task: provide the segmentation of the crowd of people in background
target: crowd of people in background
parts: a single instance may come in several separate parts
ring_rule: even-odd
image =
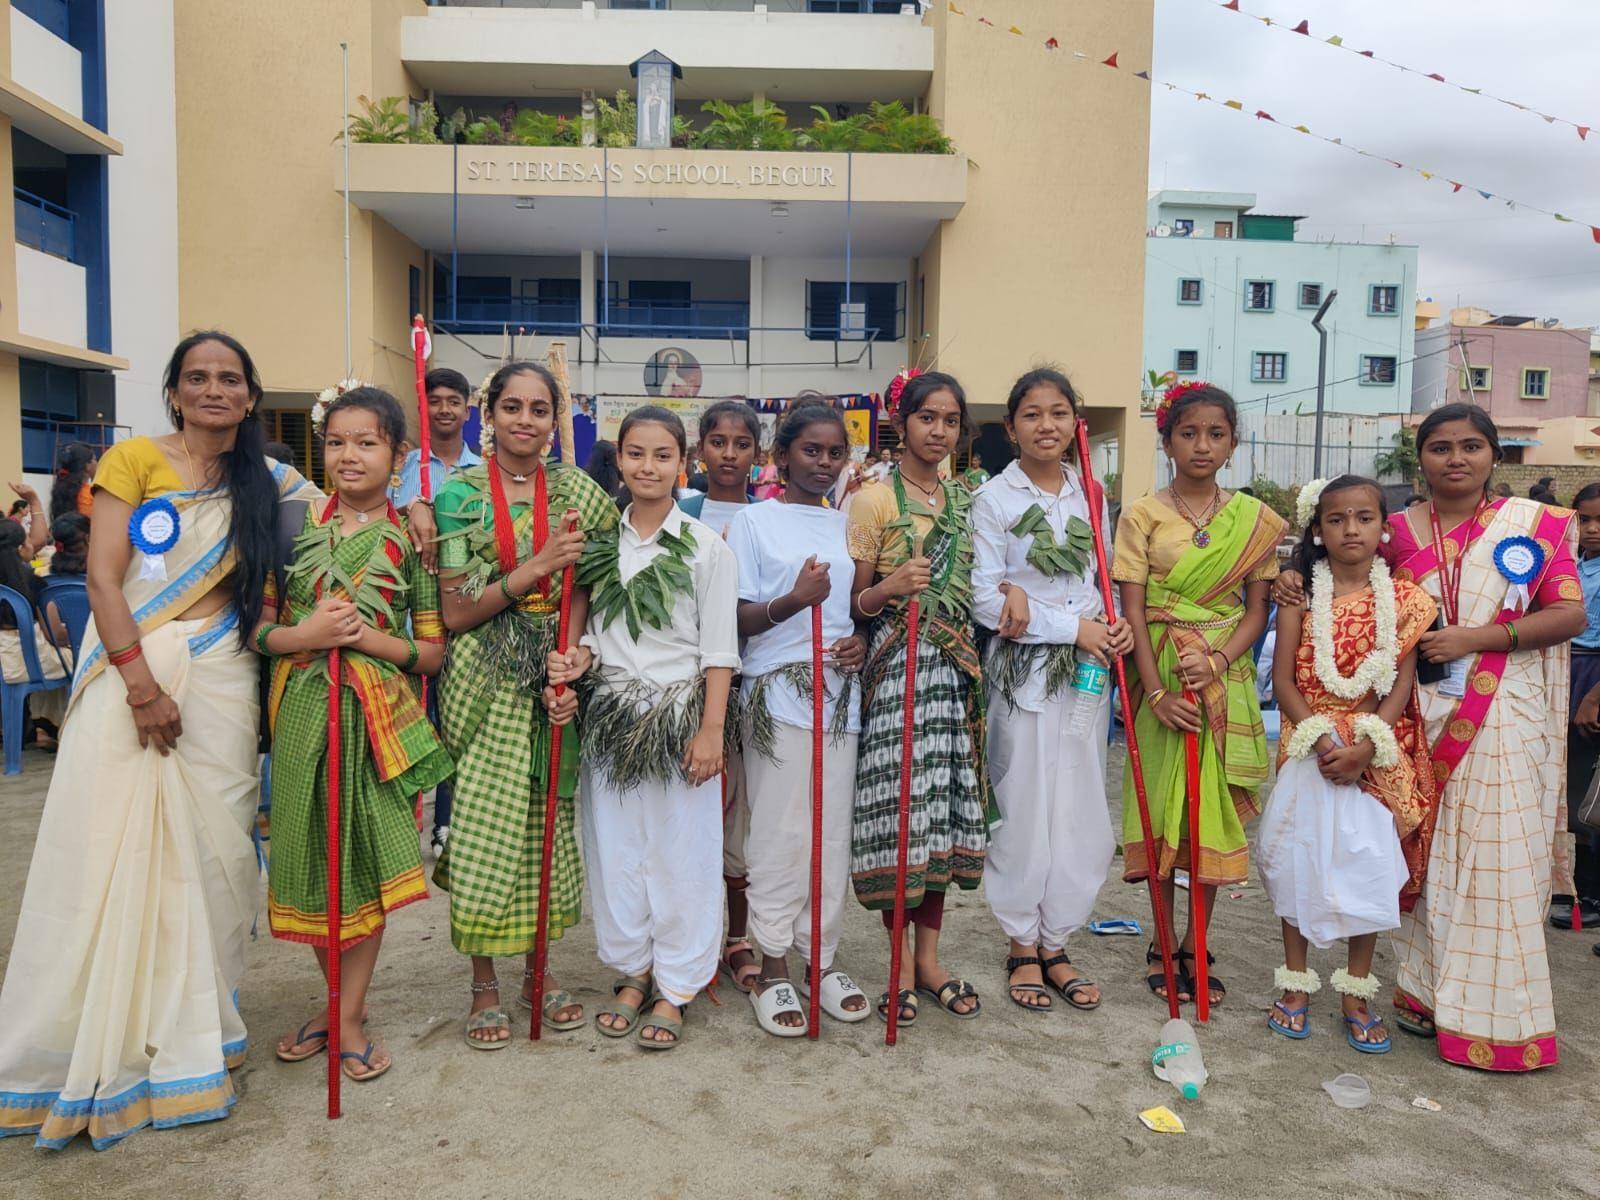
[[[426,374],[428,455],[410,447],[403,407],[381,387],[355,386],[315,412],[325,487],[315,488],[265,436],[260,382],[246,347],[215,330],[180,342],[163,377],[173,433],[63,454],[48,522],[30,488],[0,530],[0,582],[35,603],[34,553],[53,539],[52,573],[85,575],[94,613],[61,712],[35,711],[61,739],[0,1002],[0,1135],[32,1133],[44,1148],[227,1116],[246,1042],[236,1000],[255,903],[260,693],[274,763],[267,913],[272,936],[311,947],[308,974],[341,969],[340,1005],[288,1018],[274,1051],[284,1064],[323,1057],[335,1035],[345,1077],[369,1083],[395,1066],[366,1002],[390,913],[429,894],[413,797],[435,791],[431,881],[448,895],[452,947],[466,959],[463,1044],[476,1052],[508,1049],[517,1007],[555,1034],[583,1029],[664,1053],[690,1037],[684,1013],[722,972],[770,1036],[802,1037],[812,980],[829,1019],[920,1026],[928,1006],[966,1024],[986,1013],[985,996],[940,950],[949,890],[985,888],[1008,1003],[1029,1016],[1098,1009],[1107,987],[1071,956],[1121,841],[1123,877],[1159,890],[1169,926],[1152,930],[1145,984],[1158,1002],[1227,1004],[1230,945],[1174,918],[1178,878],[1207,902],[1257,869],[1280,919],[1284,953],[1265,1035],[1304,1040],[1317,952],[1348,943],[1331,975],[1352,1051],[1389,1052],[1388,1020],[1462,1066],[1523,1072],[1558,1061],[1544,920],[1598,917],[1593,833],[1566,836],[1600,756],[1600,482],[1558,507],[1545,479],[1523,500],[1498,488],[1499,435],[1482,409],[1450,404],[1417,428],[1422,494],[1391,512],[1384,487],[1354,474],[1302,486],[1294,522],[1217,480],[1238,444],[1235,401],[1211,384],[1175,385],[1155,413],[1170,482],[1113,513],[1076,458],[1080,399],[1069,377],[1049,367],[1023,373],[1004,399],[1013,459],[995,475],[953,471],[975,434],[967,393],[951,374],[902,371],[885,395],[895,448],[855,458],[839,407],[809,393],[783,411],[770,438],[746,402],[712,404],[692,432],[666,407],[638,407],[580,469],[547,457],[567,395],[543,364],[504,362],[480,389],[444,367]],[[540,967],[535,944],[577,926],[587,879],[598,956],[614,980],[597,1013]],[[864,989],[837,958],[851,897],[903,940],[900,975]],[[1144,788],[1124,771],[1120,840],[1106,804],[1112,664],[1125,661]],[[1388,934],[1399,958],[1392,1011],[1379,1009],[1375,949]],[[340,902],[330,914],[327,815],[338,805]],[[10,679],[18,625],[0,613],[0,658]],[[1282,717],[1275,748],[1262,718],[1262,674]],[[47,603],[33,624],[53,647],[65,633]],[[499,958],[521,961],[513,1004],[496,971]],[[813,846],[812,773],[821,780],[820,840]],[[475,403],[485,432],[475,449],[462,436]]]

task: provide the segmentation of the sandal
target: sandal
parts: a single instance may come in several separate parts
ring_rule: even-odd
[[[568,1007],[581,1007],[565,989],[559,989],[545,994],[542,1001],[542,1023],[545,1028],[558,1032],[570,1031],[582,1027],[588,1019],[581,1011],[578,1016],[559,1021],[553,1019],[553,1013]],[[520,1007],[531,1012],[533,1007],[531,998],[519,992],[518,1003]],[[532,978],[532,971],[526,968],[522,974],[525,982]]]
[[[683,1015],[686,1006],[673,1005],[675,1012],[671,1015],[662,1015],[652,1012],[639,1022],[637,1040],[642,1048],[650,1050],[668,1050],[677,1046],[682,1039]],[[649,1029],[668,1032],[673,1035],[670,1039],[646,1038],[642,1035]],[[804,1032],[803,1025],[799,1031]]]
[[[1164,1001],[1168,998],[1161,995],[1161,989],[1167,986],[1164,967],[1146,975],[1146,982],[1151,992]],[[1178,993],[1178,999],[1181,1004],[1189,999],[1189,992],[1184,986],[1184,976],[1175,963],[1174,978]],[[1162,963],[1162,956],[1153,944],[1147,948],[1145,961],[1147,966],[1153,963]]]
[[[308,1029],[317,1022],[313,1018],[300,1027],[295,1036],[293,1045],[297,1046],[309,1040],[320,1040],[320,1045],[314,1049],[302,1052],[275,1050],[276,1056],[280,1061],[287,1063],[298,1063],[325,1053],[328,1034],[326,1029],[308,1034]]]
[[[1040,964],[1040,959],[1035,955],[1009,956],[1005,961],[1005,966],[1008,976],[1007,988],[1009,997],[1012,1003],[1026,1011],[1040,1013],[1049,1013],[1053,1007],[1048,988],[1042,984],[1016,983],[1010,981],[1010,976],[1022,967]],[[1017,992],[1040,997],[1043,1002],[1038,1004],[1031,1004],[1017,999]]]
[[[465,1040],[469,1046],[475,1049],[488,1051],[499,1050],[508,1046],[511,1041],[511,1024],[510,1015],[502,1009],[492,1007],[469,1014],[466,1026]],[[508,1036],[494,1039],[476,1038],[472,1034],[486,1030],[503,1030]]]
[[[1433,1039],[1437,1037],[1437,1029],[1432,1019],[1427,1015],[1408,1009],[1396,1007],[1394,1014],[1395,1023],[1404,1031],[1413,1036],[1425,1039]]]
[[[629,988],[643,992],[643,999],[637,1004],[629,1004],[615,1000],[608,1006],[601,1009],[596,1015],[595,1022],[600,1034],[613,1038],[623,1038],[633,1033],[638,1020],[641,1007],[650,1001],[650,977],[618,977],[612,986],[613,998]],[[608,1026],[600,1022],[599,1018],[606,1015],[620,1016],[628,1023],[620,1026]]]
[[[900,1011],[897,1020],[897,1028],[905,1028],[915,1023],[919,1006],[919,997],[913,989],[901,989],[895,1001]],[[887,1023],[890,1003],[890,994],[886,991],[880,997],[876,1005],[876,1010],[880,1019]],[[909,1010],[910,1016],[905,1015]]]
[[[1357,1017],[1345,1015],[1342,1020],[1348,1027],[1346,1033],[1347,1042],[1357,1051],[1368,1054],[1384,1054],[1389,1052],[1392,1047],[1392,1039],[1386,1032],[1382,1040],[1370,1040],[1371,1030],[1382,1026],[1383,1017],[1374,1015],[1365,1023]],[[1358,1029],[1368,1036],[1368,1040],[1357,1039],[1355,1032]]]
[[[760,979],[748,993],[759,1026],[768,1033],[781,1038],[804,1037],[808,1031],[808,1022],[803,1019],[799,1025],[783,1025],[777,1018],[785,1013],[805,1014],[792,982],[786,978]]]
[[[976,991],[968,982],[953,976],[937,989],[918,984],[917,991],[929,996],[955,1018],[966,1020],[974,1019],[981,1015],[982,1007]],[[972,998],[978,1001],[969,1011],[963,1012],[953,1006],[964,998]]]
[[[1075,976],[1062,983],[1057,983],[1050,978],[1049,972],[1052,968],[1062,965],[1072,965],[1069,956],[1063,951],[1041,962],[1041,966],[1046,984],[1057,992],[1066,1003],[1081,1011],[1088,1011],[1099,1008],[1103,999],[1098,998],[1088,1002],[1078,1000],[1074,998],[1075,993],[1091,987],[1099,986],[1091,978]]]
[[[756,952],[754,946],[744,938],[735,938],[729,937],[726,941],[721,957],[720,969],[727,974],[734,987],[741,992],[748,994],[759,980],[761,970],[759,962],[753,961],[736,968],[732,964],[732,958],[736,953],[747,952],[754,956]]]
[[[1195,990],[1198,980],[1193,972],[1181,969],[1184,959],[1197,964],[1197,957],[1194,951],[1180,949],[1176,955],[1180,969],[1179,976],[1181,990],[1186,991],[1192,999],[1195,994]],[[1222,981],[1208,970],[1207,985],[1211,996],[1210,1005],[1220,1005],[1227,994],[1227,988]],[[1208,968],[1216,962],[1215,956],[1208,951],[1207,957]]]
[[[860,1009],[852,1010],[844,1007],[844,1001],[856,996],[866,999],[865,994],[845,972],[837,968],[829,968],[822,975],[819,1005],[822,1011],[834,1019],[844,1023],[853,1023],[865,1019],[869,1015],[868,1006],[864,1003]],[[802,1000],[809,1001],[809,975],[805,975],[795,984]]]
[[[372,1055],[377,1048],[377,1044],[369,1039],[363,1052],[359,1054],[352,1052],[341,1052],[339,1056],[341,1063],[341,1070],[345,1077],[356,1083],[366,1083],[375,1080],[388,1072],[394,1063],[392,1059],[380,1066],[372,1069],[370,1061]],[[352,1072],[346,1060],[358,1062],[369,1069],[364,1073],[359,1075]]]
[[[1308,1013],[1309,1004],[1290,1009],[1281,999],[1274,1003],[1274,1011],[1269,1014],[1267,1023],[1270,1030],[1284,1037],[1295,1040],[1303,1040],[1310,1036]],[[1297,1018],[1306,1018],[1306,1024],[1297,1030],[1292,1023]],[[1278,1019],[1281,1013],[1283,1020]]]

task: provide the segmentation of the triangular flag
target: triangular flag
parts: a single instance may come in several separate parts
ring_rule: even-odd
[[[1305,35],[1309,35],[1309,24],[1308,20],[1302,20],[1292,31],[1299,34]]]
[[[1430,73],[1425,76],[1427,78],[1443,83],[1447,82],[1445,78],[1441,74],[1435,73]]]
[[[1462,190],[1464,185],[1459,182],[1451,181],[1453,193],[1458,193]]]
[[[1267,16],[1260,16],[1256,18],[1261,21],[1265,25],[1269,27],[1273,25],[1273,22],[1271,18]]]
[[[977,21],[981,24],[993,27],[994,23],[986,17],[980,17]]]
[[[1328,44],[1338,47],[1342,47],[1343,43],[1343,38],[1337,34],[1326,39]]]
[[[950,0],[948,7],[950,12],[956,15],[966,15],[954,2],[954,0]]]
[[[1057,39],[1053,37],[1051,37],[1046,40],[1045,45],[1046,49],[1053,51],[1059,49],[1059,43]]]
[[[1113,52],[1106,60],[1103,60],[1102,65],[1106,65],[1113,68],[1118,68],[1117,56],[1117,52]]]
[[[1152,78],[1147,71],[1136,72],[1136,77],[1148,81]]]
[[[1193,93],[1195,99],[1200,100],[1210,100],[1211,98],[1209,94],[1202,92]]]
[[[1587,136],[1590,131],[1590,127],[1581,125],[1575,127],[1580,140],[1586,140]]]
[[[1477,87],[1466,87],[1462,86],[1460,90],[1476,95],[1482,95],[1482,89]]]
[[[1426,180],[1430,180],[1434,177],[1433,173],[1423,170],[1419,170],[1419,174]]]
[[[1375,57],[1374,51],[1369,50],[1366,50],[1358,52],[1363,56],[1371,58]]]
[[[1307,126],[1303,125],[1298,125],[1294,127],[1295,131],[1309,134],[1311,132]]]
[[[1506,206],[1510,209],[1514,210],[1518,207],[1514,200],[1506,200]]]
[[[1562,222],[1571,223],[1572,219],[1558,212],[1553,214],[1555,219]]]
[[[1395,160],[1385,160],[1390,162],[1396,169],[1404,169],[1404,164]]]
[[[1226,9],[1237,12],[1240,11],[1239,6],[1239,0],[1229,0],[1222,6]]]
[[[1023,31],[1015,25],[1011,25],[1007,31],[1018,36],[1023,36]]]
[[[1492,193],[1478,189],[1474,189],[1478,191],[1481,197],[1487,200],[1493,198]]]
[[[1331,144],[1343,146],[1342,137],[1336,137],[1331,139],[1325,139],[1329,140]]]
[[[1540,114],[1547,123],[1552,124],[1555,122],[1556,118],[1553,116],[1544,114]]]
[[[1263,110],[1257,110],[1254,115],[1258,119],[1263,119],[1271,122],[1276,123],[1274,118],[1270,114]]]
[[[1242,103],[1236,100],[1228,100],[1223,102],[1223,106],[1236,110],[1242,111]]]
[[[1598,244],[1600,244],[1600,226],[1591,226],[1591,231],[1594,241]]]

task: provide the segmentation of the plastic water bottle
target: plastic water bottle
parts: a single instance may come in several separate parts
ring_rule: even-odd
[[[1072,709],[1068,719],[1068,731],[1075,736],[1082,736],[1089,731],[1104,696],[1109,678],[1109,672],[1106,667],[1088,657],[1080,657],[1077,662],[1072,686],[1074,693]]]
[[[1180,1018],[1168,1020],[1163,1027],[1160,1044],[1152,1054],[1152,1068],[1156,1077],[1168,1081],[1187,1100],[1197,1100],[1208,1079],[1208,1075],[1194,1031],[1188,1022]]]

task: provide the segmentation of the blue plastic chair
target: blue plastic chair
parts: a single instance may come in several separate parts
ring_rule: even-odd
[[[78,661],[90,610],[85,579],[73,576],[46,577],[42,584],[38,607],[41,612],[47,611],[47,604],[53,601],[68,631],[74,664]]]
[[[35,640],[33,607],[25,597],[13,589],[0,585],[0,607],[9,609],[13,617],[28,677],[25,682],[11,683],[0,680],[0,735],[4,742],[4,775],[21,774],[21,756],[26,733],[26,697],[35,693],[69,687],[71,682],[70,674],[58,679],[46,679],[42,670]]]

